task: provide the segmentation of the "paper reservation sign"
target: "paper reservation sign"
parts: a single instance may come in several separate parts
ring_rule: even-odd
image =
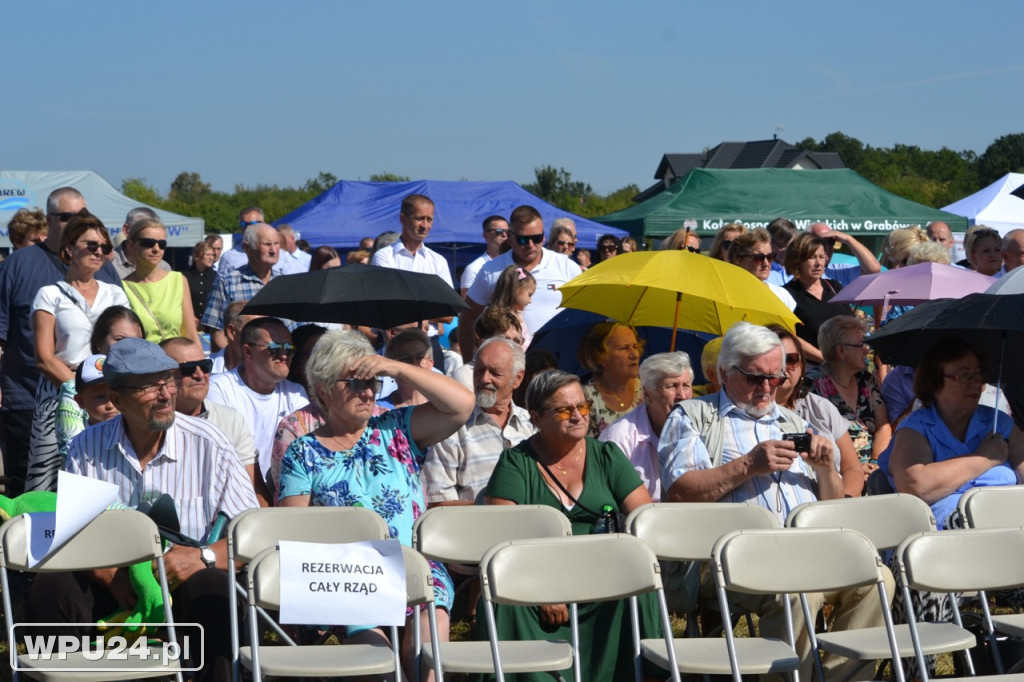
[[[406,602],[406,585],[404,561],[400,544],[396,539],[338,544],[328,544],[279,541],[280,573],[280,622],[288,624],[399,626],[405,624]]]
[[[114,484],[62,471],[58,472],[58,491],[55,512],[40,512],[27,514],[27,523],[29,538],[29,566],[35,566],[51,551],[59,548],[118,499],[118,487]]]

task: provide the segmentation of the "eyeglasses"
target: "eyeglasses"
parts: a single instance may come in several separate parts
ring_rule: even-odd
[[[162,239],[158,240],[152,238],[140,237],[138,238],[134,238],[132,241],[144,249],[149,249],[156,246],[161,250],[166,250],[167,246],[167,239]]]
[[[965,371],[955,375],[947,374],[942,375],[946,378],[954,381],[962,385],[978,385],[986,383],[984,375],[980,372],[969,372]]]
[[[563,240],[555,240],[554,245],[563,247],[568,246],[573,246],[575,242]]]
[[[345,384],[349,391],[356,393],[363,393],[369,388],[374,395],[380,392],[383,386],[383,380],[379,379],[375,379],[365,380],[353,378],[348,378],[344,379],[337,379],[335,382]]]
[[[772,254],[751,253],[749,254],[745,254],[735,257],[739,258],[750,259],[757,262],[761,263],[765,263],[770,262],[773,258]]]
[[[524,246],[531,242],[536,245],[541,244],[544,240],[544,235],[543,233],[535,235],[514,235],[515,242],[520,246]]]
[[[701,252],[700,248],[689,246],[683,247],[686,251],[696,254],[700,254]]]
[[[171,377],[161,381],[144,385],[137,386],[125,385],[123,388],[129,389],[135,392],[140,399],[147,400],[157,397],[162,390],[166,390],[169,395],[175,395],[178,391],[180,387],[180,377]]]
[[[784,375],[776,375],[749,373],[734,365],[733,369],[741,373],[745,378],[748,385],[752,387],[757,387],[766,381],[770,387],[776,387],[788,377]]]
[[[205,374],[209,374],[212,372],[213,364],[213,360],[209,359],[204,359],[204,360],[179,363],[179,370],[182,375],[190,377],[194,375],[197,369],[199,369]]]
[[[113,248],[111,244],[103,242],[93,241],[77,242],[83,245],[86,250],[92,253],[95,253],[100,250],[104,255],[108,255],[112,252]]]
[[[599,251],[617,251],[618,247],[612,243],[608,243],[599,246]]]
[[[794,367],[800,365],[800,355],[796,353],[791,354],[785,354],[785,364],[790,367]]]
[[[556,421],[566,421],[570,419],[574,412],[578,411],[581,417],[587,417],[591,410],[591,403],[588,401],[577,404],[551,408],[547,408],[553,415]]]
[[[860,349],[864,351],[871,351],[869,344],[863,343],[841,343],[840,345],[852,348],[856,348]]]
[[[76,212],[71,212],[65,211],[66,212],[49,213],[48,215],[58,218],[59,221],[63,223],[70,221],[70,219],[76,215]]]
[[[266,348],[268,354],[272,356],[281,355],[290,356],[295,352],[296,348],[292,343],[282,343],[272,342],[264,344],[256,343],[249,343],[245,345],[257,347]]]
[[[494,228],[496,229],[487,230],[488,233],[493,234],[497,236],[503,236],[507,234],[509,230],[506,228]]]

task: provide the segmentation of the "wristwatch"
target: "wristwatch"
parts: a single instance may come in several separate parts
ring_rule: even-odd
[[[200,557],[207,568],[213,568],[216,566],[217,556],[214,550],[208,546],[202,546],[200,549]]]

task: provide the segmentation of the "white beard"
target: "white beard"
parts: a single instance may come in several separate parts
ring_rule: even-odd
[[[737,402],[733,403],[742,411],[755,419],[759,419],[767,415],[772,412],[776,405],[775,401],[773,400],[767,404],[760,407],[754,407],[752,403]]]
[[[482,388],[476,395],[476,405],[482,409],[489,409],[495,407],[497,400],[497,391],[489,388]]]

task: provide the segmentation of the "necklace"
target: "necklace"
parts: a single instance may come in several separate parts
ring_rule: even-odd
[[[623,401],[619,396],[619,392],[605,390],[598,387],[598,390],[602,396],[611,396],[618,405],[620,411],[632,403],[635,390],[631,390],[633,385],[633,379],[629,379],[627,383],[625,391],[627,395],[627,401]],[[594,386],[597,386],[596,381]]]
[[[574,467],[576,463],[579,459],[582,453],[578,453],[568,467],[563,467],[560,465],[555,463],[551,464],[560,471],[563,476],[567,476],[570,468]]]
[[[830,371],[830,376],[832,380],[835,384],[841,388],[845,389],[850,387],[856,378],[856,374],[852,375],[850,379],[845,383],[840,382],[836,374],[831,372]]]

